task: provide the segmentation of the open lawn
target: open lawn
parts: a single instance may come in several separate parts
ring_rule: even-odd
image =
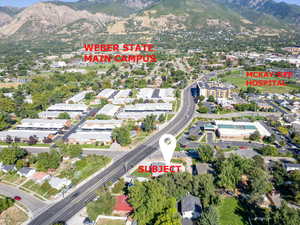
[[[145,173],[147,172],[143,173],[138,172],[138,169],[136,170],[132,173],[130,174],[133,176],[139,177],[143,177],[147,178],[152,176],[152,174],[150,173]]]
[[[2,177],[1,176],[1,180],[5,182],[6,180],[9,183],[21,184],[22,182],[26,180],[26,178],[25,177],[21,177],[17,174],[16,173],[14,174],[8,174],[10,173],[7,174]]]
[[[111,159],[107,157],[103,156],[89,155],[78,161],[71,168],[63,170],[59,176],[60,177],[64,177],[69,179],[72,180],[72,184],[75,185],[79,183],[83,180],[87,178],[110,163]]]
[[[99,219],[99,220],[96,225],[125,225],[125,221],[123,220],[115,220],[103,219]]]
[[[80,147],[85,148],[90,148],[105,149],[109,149],[110,147],[110,145],[103,145],[89,144],[81,144]]]
[[[24,184],[22,185],[26,188],[44,197],[45,198],[49,199],[51,196],[55,195],[60,192],[59,191],[53,188],[46,182],[44,184],[40,185],[35,183],[34,181],[30,180]]]
[[[241,215],[241,214],[244,210],[239,204],[238,200],[234,198],[225,198],[222,202],[220,206],[218,208],[220,215],[220,224],[223,225],[248,225],[248,224],[243,218]]]
[[[246,80],[253,80],[249,77],[247,78],[245,73],[243,72],[240,73],[223,76],[221,80],[224,82],[232,83],[233,84],[240,88],[246,88]],[[299,90],[300,88],[299,86],[289,84],[286,86],[265,86],[261,87],[257,86],[254,88],[256,88],[263,92],[270,92],[283,93],[287,93],[293,90]],[[256,78],[256,80],[264,80],[262,79],[271,80],[275,80],[280,78],[276,78],[274,77],[272,78]]]

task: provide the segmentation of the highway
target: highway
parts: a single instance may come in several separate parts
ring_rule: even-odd
[[[28,225],[50,225],[55,222],[60,221],[66,221],[69,219],[84,207],[88,202],[93,200],[96,196],[95,191],[100,187],[110,181],[114,182],[145,158],[158,149],[158,141],[162,134],[169,133],[175,135],[181,131],[183,127],[189,123],[193,116],[195,108],[195,104],[191,95],[190,86],[184,90],[184,95],[183,106],[181,110],[173,120],[163,129],[151,137],[141,145],[129,152],[121,158],[113,163],[113,164],[90,180],[64,199],[58,202],[36,217]]]

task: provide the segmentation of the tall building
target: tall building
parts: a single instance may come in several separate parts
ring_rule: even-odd
[[[203,96],[207,98],[210,96],[212,96],[217,99],[220,98],[226,99],[231,98],[232,90],[233,89],[232,85],[225,84],[217,82],[198,82],[199,94],[201,96]]]

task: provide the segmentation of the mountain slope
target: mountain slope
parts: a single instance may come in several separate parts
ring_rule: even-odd
[[[241,12],[245,12],[245,10],[253,9],[257,12],[263,13],[274,18],[283,22],[285,22],[296,25],[300,27],[300,6],[288,4],[284,2],[279,2],[279,3],[272,0],[218,0],[234,8],[239,10]]]
[[[0,7],[0,27],[10,22],[17,13],[21,11],[21,9],[12,7]]]
[[[278,19],[270,13],[261,12],[262,9],[267,10],[267,6],[274,2],[267,0],[81,0],[75,3],[57,2],[37,3],[25,9],[16,15],[2,15],[6,24],[0,27],[0,38],[4,39],[13,36],[17,39],[59,39],[67,41],[74,40],[84,40],[85,37],[89,38],[93,34],[137,34],[153,36],[157,33],[165,32],[190,31],[199,31],[206,28],[214,30],[214,32],[224,31],[240,33],[252,35],[268,35],[275,36],[284,31],[291,30],[283,18]]]
[[[55,2],[55,4],[60,5],[65,5],[70,7],[76,10],[86,10],[90,12],[95,13],[100,12],[112,15],[118,17],[126,17],[143,9],[159,1],[160,0],[81,0],[77,2]]]
[[[103,29],[105,26],[105,24],[116,19],[115,17],[111,16],[101,13],[92,14],[86,11],[77,11],[70,8],[66,6],[59,6],[54,4],[48,3],[38,3],[27,8],[20,13],[16,15],[10,23],[5,25],[0,28],[0,35],[5,36],[9,36],[17,34],[21,36],[29,38],[34,36],[45,35],[56,32],[63,32],[62,28],[66,26],[71,25],[77,21],[84,21],[91,24],[91,26],[97,25],[97,29]],[[78,32],[84,27],[77,27]]]

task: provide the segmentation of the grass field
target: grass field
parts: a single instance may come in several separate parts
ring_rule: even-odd
[[[238,214],[244,210],[239,204],[238,200],[234,198],[225,198],[222,202],[218,209],[220,214],[220,224],[223,225],[248,225],[248,223],[244,221],[243,217],[240,215]]]
[[[252,80],[249,78],[247,78],[244,72],[239,72],[241,73],[230,74],[232,75],[227,75],[221,78],[222,81],[231,83],[239,87],[240,88],[246,88],[246,80]],[[300,89],[300,87],[298,87],[295,85],[290,84],[286,86],[265,86],[261,87],[257,86],[254,88],[256,88],[263,92],[285,93],[287,93],[293,90]],[[265,78],[266,79],[275,80],[276,78],[272,77],[274,78]],[[255,79],[260,80],[264,79],[264,78],[257,78]]]
[[[114,220],[104,219],[100,219],[97,223],[97,225],[125,225],[125,221],[121,220]]]
[[[78,161],[71,167],[68,169],[63,170],[59,176],[59,177],[66,178],[72,180],[72,184],[75,185],[79,183],[93,174],[104,167],[111,162],[111,159],[105,156],[89,155]]]
[[[59,193],[59,191],[53,188],[48,184],[45,184],[45,183],[41,185],[35,183],[34,181],[30,180],[24,184],[22,185],[26,188],[48,199],[52,196],[58,193]]]
[[[152,176],[152,175],[153,174],[149,173],[144,172],[146,173],[141,173],[137,170],[139,169],[136,170],[130,174],[133,176],[139,177],[143,177],[148,178]]]

